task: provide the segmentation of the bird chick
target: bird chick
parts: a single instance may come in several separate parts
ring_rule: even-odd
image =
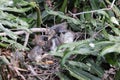
[[[65,33],[60,35],[60,40],[61,38],[62,43],[69,43],[73,42],[75,38],[75,34],[71,31],[66,31]]]
[[[35,35],[35,39],[34,37],[33,42],[36,46],[39,46],[43,47],[48,39],[48,36],[44,35]]]
[[[41,60],[41,56],[42,56],[44,52],[42,48],[39,46],[35,46],[30,52],[28,55],[28,58],[32,61],[37,61],[37,62]]]

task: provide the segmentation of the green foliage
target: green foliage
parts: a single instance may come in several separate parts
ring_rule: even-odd
[[[7,38],[0,37],[2,38],[0,39],[4,42],[10,43],[10,44],[15,46],[13,47],[20,49],[18,50],[23,50],[22,48],[26,49],[28,48],[24,48],[20,43],[16,42],[19,37],[19,39],[22,38],[13,33],[13,31],[17,31],[21,30],[25,31],[30,32],[29,30],[29,26],[30,27],[34,24],[36,24],[32,22],[35,21],[33,18],[29,18],[28,14],[29,15],[33,13],[27,13],[31,10],[35,8],[34,7],[37,5],[33,4],[33,2],[30,3],[22,0],[21,1],[17,0],[19,1],[15,0],[16,1],[8,0],[1,0],[0,3],[0,30],[1,34],[3,32],[7,34],[11,39],[10,40],[6,40]],[[5,47],[3,43],[1,46],[4,47]]]
[[[30,33],[29,28],[30,28],[37,25],[37,27],[40,27],[42,23],[43,24],[50,26],[55,24],[56,23],[60,23],[64,21],[68,23],[70,29],[77,32],[81,32],[85,34],[81,36],[85,37],[81,40],[72,43],[64,44],[60,46],[54,51],[50,53],[56,57],[59,57],[61,62],[61,69],[62,69],[69,73],[65,74],[65,73],[61,71],[56,73],[57,76],[62,80],[75,80],[73,79],[82,80],[101,80],[102,77],[106,70],[102,65],[107,65],[104,63],[107,63],[110,67],[114,67],[118,69],[118,70],[115,76],[115,80],[119,80],[120,78],[119,76],[120,72],[120,16],[120,8],[118,5],[114,5],[112,9],[107,11],[98,11],[94,13],[92,13],[82,14],[77,16],[73,16],[69,14],[70,12],[75,13],[86,11],[95,10],[103,8],[105,8],[112,3],[111,0],[62,0],[64,1],[58,0],[49,0],[54,3],[52,8],[46,5],[44,0],[34,0],[37,2],[31,2],[23,0],[1,0],[0,3],[0,32],[4,32],[10,37],[1,37],[0,40],[4,42],[0,44],[0,46],[12,45],[13,48],[21,50],[26,49],[26,50],[29,48],[23,47],[19,42],[18,44],[17,39],[21,39],[24,37],[17,36],[17,35],[13,33],[13,31],[24,30]],[[7,63],[6,62],[4,58],[4,57],[0,57],[1,62]]]
[[[114,66],[119,69],[120,68],[119,64],[120,62],[119,58],[120,54],[120,28],[117,28],[120,26],[119,23],[120,21],[118,15],[120,13],[119,9],[120,9],[117,5],[113,6],[112,11],[111,10],[107,11],[99,11],[95,13],[86,14],[82,14],[77,16],[78,17],[77,19],[69,17],[70,16],[64,15],[66,14],[60,11],[48,10],[47,11],[49,15],[51,15],[56,16],[68,22],[70,26],[69,27],[76,31],[85,31],[85,33],[90,35],[90,37],[89,39],[81,40],[76,42],[65,44],[62,45],[57,48],[57,50],[51,52],[51,54],[55,56],[60,57],[61,61],[61,66],[65,68],[69,73],[70,74],[64,74],[65,77],[69,75],[74,77],[79,80],[101,80],[105,71],[105,68],[101,66],[104,63],[108,63],[110,67],[111,66]],[[87,2],[76,0],[74,3],[74,5],[70,5],[70,4],[72,1],[68,3],[68,5],[63,8],[68,10],[66,11],[72,11],[71,8],[77,7],[78,12],[83,11],[94,10],[104,8],[107,6],[106,3],[110,4],[112,3],[108,0],[105,1],[101,0],[102,1],[96,0],[89,0],[91,1],[85,0]],[[120,71],[118,71],[115,79],[118,80],[119,78],[118,76],[119,72]],[[79,4],[83,3],[82,6],[84,7],[78,7],[76,6],[81,6],[76,3],[77,1]],[[76,56],[75,59],[70,60],[72,56]],[[60,77],[63,77],[63,73],[61,71],[61,75],[59,72]],[[97,34],[97,37],[94,37],[95,34]],[[89,2],[90,4],[90,5],[88,4]],[[93,56],[92,57],[92,58],[89,57]],[[99,32],[98,34],[96,33]]]
[[[1,39],[2,41],[10,43],[11,46],[12,44],[12,47],[16,49],[22,50],[26,49],[24,50],[29,50],[29,49],[23,46],[19,43],[15,42],[17,41],[10,40],[5,37],[2,37]]]

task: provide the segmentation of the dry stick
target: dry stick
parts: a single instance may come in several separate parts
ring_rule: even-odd
[[[75,14],[70,12],[71,16],[72,14],[73,16],[74,17],[81,14],[91,13],[100,11],[111,10],[113,7],[116,0],[113,0],[112,4],[111,4],[110,8],[105,8],[96,10],[88,11],[77,13]]]
[[[26,80],[24,76],[15,68],[14,68],[18,76],[19,76],[24,80]]]
[[[29,35],[31,34],[27,33],[26,33],[24,45],[24,47],[26,47],[29,39]],[[23,50],[24,52],[24,49]]]
[[[15,31],[17,32],[12,32],[17,35],[26,34],[24,45],[24,47],[26,47],[28,42],[30,33],[29,33],[25,31]],[[33,32],[47,32],[52,31],[50,29],[42,28],[31,28],[30,31]],[[0,36],[6,36],[7,34],[3,32],[4,33],[0,33]]]
[[[94,38],[103,30],[109,26],[105,26],[105,27],[101,29],[92,36],[92,38]]]
[[[15,71],[19,77],[20,76],[22,79],[22,80],[26,80],[24,76],[18,71],[18,68],[13,66],[9,65],[9,67],[11,70],[15,70]]]
[[[52,31],[50,29],[42,28],[31,28],[30,31],[33,32],[41,32]],[[14,32],[13,33],[17,35],[25,34],[27,32],[25,31],[21,31],[23,30]],[[4,33],[0,33],[0,36],[6,36],[7,34],[3,32]]]
[[[33,75],[37,75],[35,77],[39,79],[40,80],[41,80],[43,79],[39,77],[37,73],[36,73],[31,65],[27,65],[28,69],[30,70]]]
[[[32,74],[28,75],[32,77],[33,76],[43,76],[48,75],[52,75],[52,73],[43,73],[39,74]],[[27,76],[26,74],[25,76]]]

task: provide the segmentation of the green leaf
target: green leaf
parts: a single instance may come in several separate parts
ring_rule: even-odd
[[[58,47],[58,49],[51,54],[57,56],[62,57],[62,64],[63,66],[66,61],[68,57],[69,58],[71,55],[75,54],[88,55],[95,55],[93,56],[98,55],[99,55],[100,51],[107,47],[108,46],[110,46],[114,44],[114,42],[108,41],[96,41],[92,39],[86,39],[88,40],[84,40],[77,42],[70,43],[61,45],[62,46]],[[94,46],[91,46],[92,43]]]
[[[59,72],[55,74],[58,76],[59,76],[60,80],[71,80],[64,74]]]
[[[89,43],[95,40],[93,39],[85,39],[87,40],[83,40],[76,42],[71,43],[60,45],[62,46],[58,47],[58,50],[65,48],[69,48],[71,50],[75,48],[77,46],[84,44]]]
[[[9,44],[7,44],[0,42],[0,46],[3,47],[8,47]]]
[[[120,53],[120,43],[117,43],[111,46],[109,46],[102,50],[103,51],[99,54],[102,56],[106,55],[106,54],[114,52],[119,53]]]
[[[120,36],[115,36],[108,34],[108,37],[110,41],[119,42],[120,42]]]
[[[116,72],[115,76],[115,80],[120,80],[120,75],[119,77],[120,73],[120,69]]]
[[[79,19],[75,19],[71,17],[67,16],[63,13],[59,11],[55,11],[49,10],[46,12],[51,15],[58,16],[63,19],[67,20],[69,23],[73,23],[77,25],[81,25],[79,24],[81,23]]]
[[[21,0],[19,2],[15,0],[14,2],[13,0],[2,0],[0,1],[0,10],[2,10],[2,11],[16,12],[16,13],[24,13],[32,9],[32,6],[29,6],[31,4],[25,1]],[[29,7],[24,7],[24,8],[21,8],[22,6],[29,6]],[[16,4],[17,3],[17,5],[15,7],[14,4]],[[17,8],[19,6],[19,8]],[[17,7],[16,7],[17,6]]]
[[[119,25],[119,23],[117,19],[113,16],[114,17],[111,17],[110,21],[111,19],[111,23],[112,22],[115,24]]]
[[[16,8],[3,7],[0,7],[0,10],[5,11],[13,12],[20,13],[24,13],[32,9],[31,7],[18,9]]]
[[[106,47],[106,46],[110,46],[110,45],[114,44],[114,42],[106,41],[102,41],[98,42],[94,41],[89,42],[91,41],[87,42],[85,41],[87,40],[83,41],[84,42],[86,43],[84,43],[80,42],[75,45],[77,46],[69,45],[66,49],[64,46],[64,49],[70,50],[66,53],[62,52],[66,55],[64,55],[62,60],[64,64],[65,62],[65,61],[70,55],[75,54],[89,55],[100,55],[98,54],[99,52],[100,51]],[[94,46],[93,48],[90,44],[93,44]],[[71,42],[71,44],[72,44],[72,43]],[[68,45],[68,44],[67,43],[67,45]],[[70,47],[70,48],[69,49],[69,47]],[[73,49],[73,47],[74,47],[74,48]],[[58,49],[59,49],[59,48],[58,47]],[[61,47],[61,49],[62,49],[62,48]]]
[[[68,62],[70,65],[78,67],[84,70],[89,72],[90,73],[95,74],[100,77],[102,77],[103,73],[104,73],[100,66],[99,66],[96,64],[92,62],[89,62],[89,61],[86,63],[73,61],[68,61]]]
[[[98,9],[99,8],[98,4],[98,0],[90,0],[90,5],[91,5],[93,10]]]
[[[1,14],[0,19],[1,24],[5,25],[6,26],[10,26],[8,27],[15,28],[25,30],[29,32],[30,32],[28,28],[29,26],[29,24],[25,21],[21,19],[20,18],[15,16],[11,14],[9,14],[0,10],[0,16]]]
[[[110,19],[108,18],[110,18],[108,14],[104,11],[101,11],[101,10],[96,13],[104,15],[106,18]]]
[[[120,36],[120,29],[113,26],[111,27],[113,31],[114,31],[116,35]]]
[[[89,73],[80,69],[80,68],[75,67],[68,64],[66,65],[65,66],[68,71],[69,71],[72,76],[80,80],[101,80],[101,79],[93,75],[92,75]]]
[[[0,22],[0,29],[5,32],[8,36],[15,40],[17,39],[17,34],[16,36],[13,32],[6,28],[4,28],[4,27]]]
[[[71,76],[72,76],[80,80],[91,80],[89,78],[79,73],[78,71],[81,71],[76,69],[78,68],[73,68],[69,66],[66,66],[66,69],[70,72]]]
[[[0,56],[0,65],[6,64],[7,65],[11,64],[10,63],[6,57],[4,56]]]
[[[1,0],[0,3],[0,7],[12,6],[14,2],[11,0]]]
[[[66,11],[67,7],[68,0],[64,0],[61,8],[60,7],[60,11],[66,13],[67,9]]]
[[[6,37],[2,37],[1,39],[2,41],[10,43],[12,46],[19,50],[29,50],[29,48],[25,47],[19,43],[13,40],[7,39]]]

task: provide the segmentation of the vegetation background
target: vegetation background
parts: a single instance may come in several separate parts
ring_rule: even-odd
[[[0,48],[1,46],[0,53],[0,80],[120,80],[120,38],[120,0],[0,0]],[[33,45],[32,39],[33,40],[35,34],[38,34],[44,30],[48,29],[58,24],[64,23],[65,21],[68,26],[66,30],[76,33],[80,33],[78,39],[70,43],[63,44],[59,46],[55,50],[51,51],[46,51],[52,56],[52,60],[48,61],[50,64],[45,63],[43,68],[42,63],[38,62],[30,61],[26,57],[32,49]],[[33,30],[34,27],[39,30]],[[87,14],[88,11],[93,11]],[[54,70],[50,67],[55,67]],[[100,10],[104,8],[106,10]],[[81,13],[78,15],[75,13]],[[50,68],[45,68],[49,66]],[[65,26],[64,24],[61,26]],[[42,64],[42,69],[41,67]]]

